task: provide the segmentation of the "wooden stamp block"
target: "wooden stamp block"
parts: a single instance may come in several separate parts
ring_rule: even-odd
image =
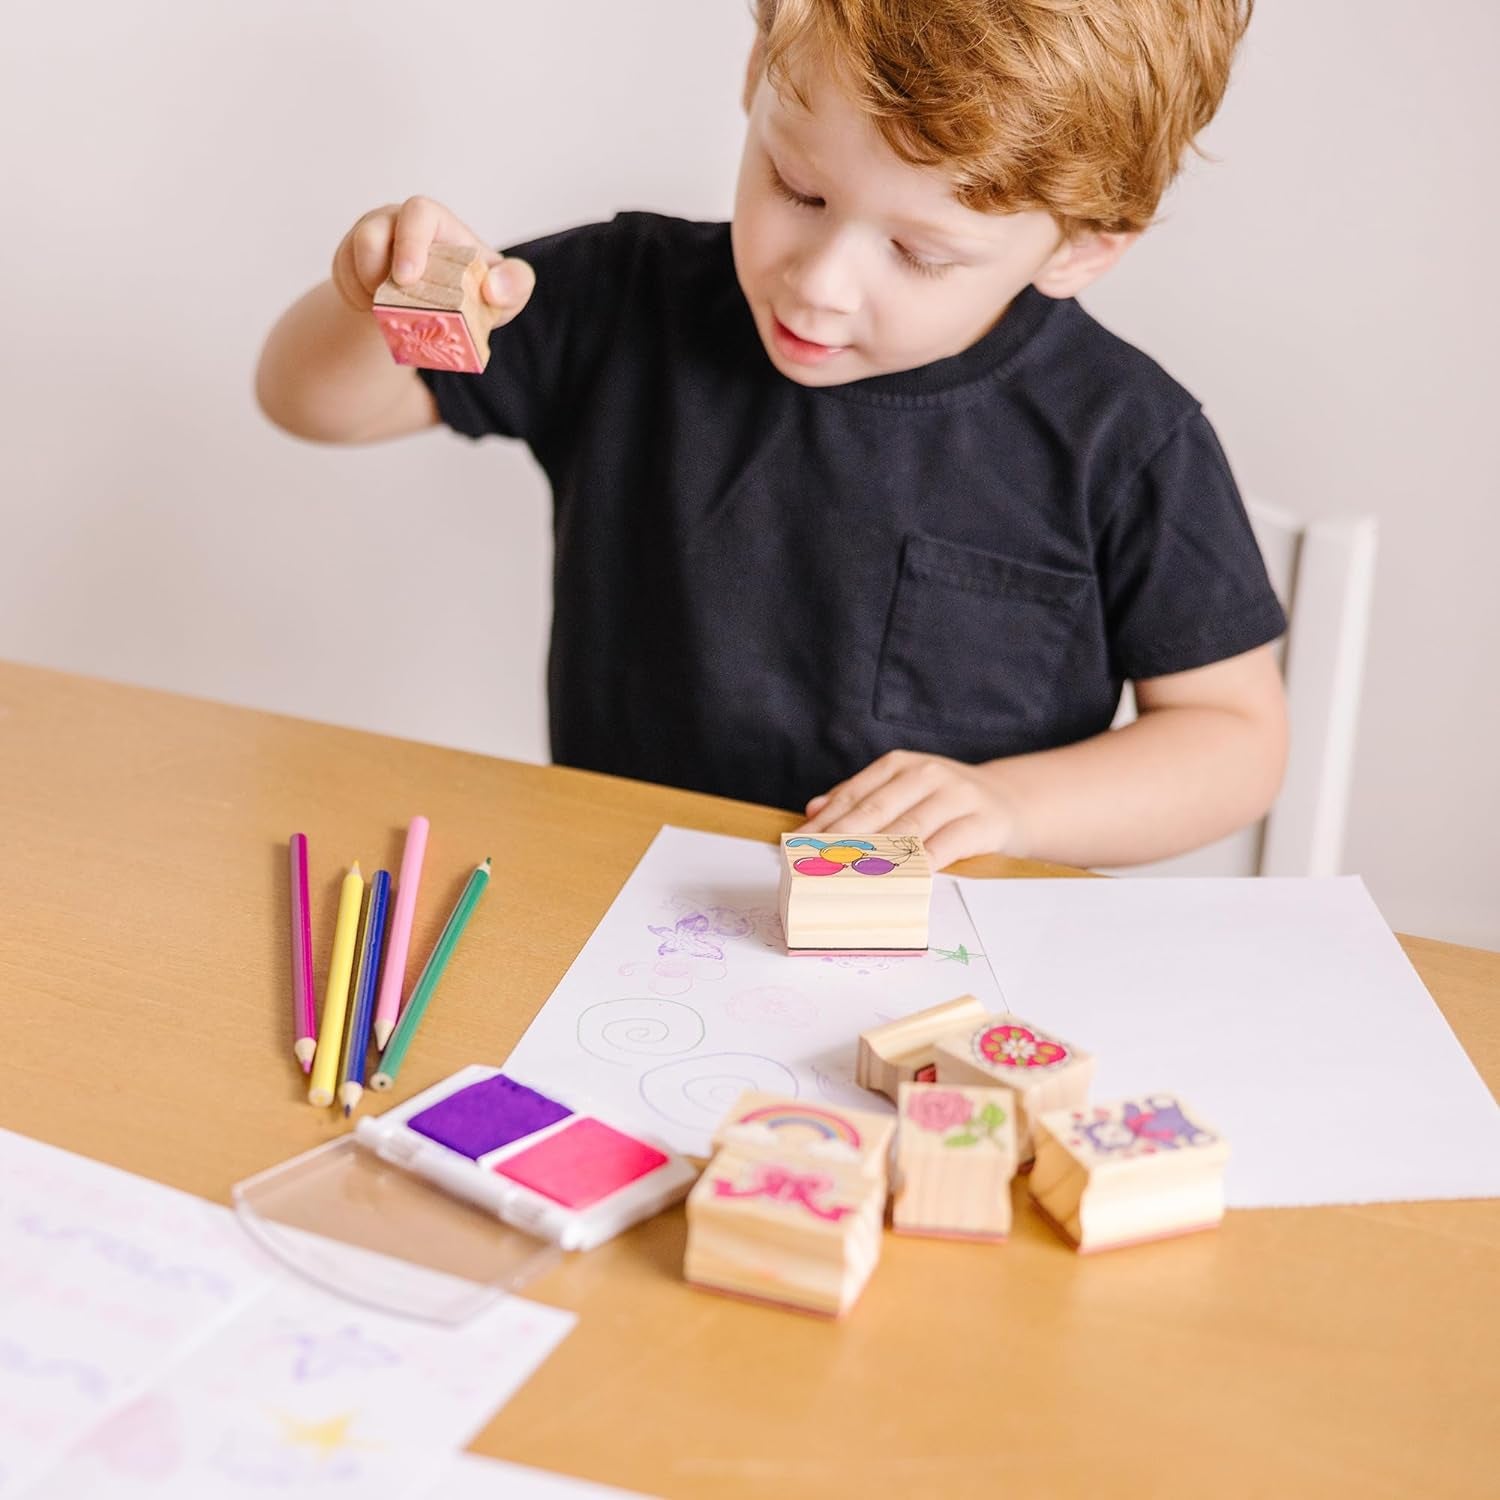
[[[1029,1188],[1037,1207],[1082,1254],[1215,1227],[1224,1212],[1223,1179],[1229,1144],[1175,1095],[1154,1094],[1118,1103],[1043,1113],[1036,1122],[1037,1151]]]
[[[917,835],[879,835],[822,838],[783,835],[779,906],[789,954],[821,955],[844,953],[921,954],[927,951],[932,872],[929,858]]]
[[[871,1181],[886,1182],[890,1147],[896,1123],[889,1115],[809,1103],[792,1098],[747,1090],[722,1121],[713,1138],[715,1148],[726,1148],[750,1159],[802,1162],[807,1170],[854,1170]]]
[[[968,1030],[951,1032],[939,1039],[935,1047],[937,1082],[948,1084],[973,1084],[1003,1087],[1011,1091],[1015,1099],[1018,1161],[1025,1163],[1033,1154],[1031,1122],[1046,1111],[1084,1106],[1095,1069],[1094,1057],[1026,1022],[1009,1015],[991,1016]]]
[[[684,1268],[685,1279],[701,1287],[832,1316],[843,1314],[857,1299],[879,1258],[886,1187],[851,1168],[809,1170],[805,1158],[769,1161],[728,1149],[717,1154],[687,1198],[688,1237]]]
[[[1017,1166],[1013,1104],[1011,1092],[995,1088],[903,1083],[899,1090],[893,1225],[900,1232],[950,1237],[1004,1240],[1011,1226],[1011,1182]]]
[[[856,1074],[858,1084],[895,1101],[901,1083],[936,1081],[936,1043],[942,1036],[955,1031],[970,1031],[987,1019],[983,1004],[971,995],[966,995],[871,1029],[860,1035]]]
[[[418,367],[472,373],[482,373],[489,359],[490,316],[480,292],[488,267],[482,252],[436,243],[429,248],[427,264],[420,280],[403,287],[387,279],[375,293],[373,310],[395,362]]]

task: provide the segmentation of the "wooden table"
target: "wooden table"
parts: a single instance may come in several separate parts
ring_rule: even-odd
[[[669,1497],[1319,1496],[1418,1498],[1499,1495],[1500,1203],[1468,1202],[1232,1213],[1220,1232],[1080,1261],[1025,1213],[1004,1249],[889,1237],[864,1299],[840,1325],[740,1304],[683,1285],[684,1218],[673,1212],[535,1282],[527,1295],[578,1311],[578,1328],[474,1443],[476,1450]],[[792,825],[784,813],[594,775],[523,765],[29,668],[0,665],[0,1022],[0,1124],[223,1203],[233,1182],[343,1129],[333,1113],[309,1110],[290,1053],[285,838],[305,828],[315,855],[315,947],[326,966],[338,868],[347,859],[396,869],[406,820],[420,810],[433,821],[428,871],[445,909],[476,855],[497,856],[489,920],[474,925],[400,1082],[401,1098],[472,1060],[502,1060],[553,988],[662,822],[767,839]],[[1492,1086],[1500,1059],[1500,955],[1408,938],[1405,949]],[[1064,873],[990,858],[966,874]],[[1421,1129],[1395,1098],[1377,1129]],[[419,924],[415,952],[435,936]]]

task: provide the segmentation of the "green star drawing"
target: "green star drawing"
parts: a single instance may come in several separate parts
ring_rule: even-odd
[[[964,944],[960,944],[956,949],[950,950],[939,948],[933,950],[943,961],[954,961],[968,967],[971,957],[982,957],[982,954],[971,955]]]

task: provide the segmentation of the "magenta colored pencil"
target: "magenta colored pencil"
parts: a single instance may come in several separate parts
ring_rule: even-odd
[[[429,828],[428,820],[419,814],[410,823],[398,876],[385,960],[373,1026],[377,1049],[383,1051],[398,1022],[415,906]]]
[[[308,868],[308,846],[305,834],[296,833],[289,839],[290,866],[294,1052],[305,1074],[310,1071],[317,1044],[317,1022],[314,990]]]

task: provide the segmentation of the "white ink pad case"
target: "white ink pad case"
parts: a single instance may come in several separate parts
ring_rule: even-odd
[[[661,1143],[608,1123],[593,1113],[531,1088],[491,1066],[472,1065],[378,1117],[361,1120],[355,1135],[360,1145],[516,1227],[567,1250],[589,1250],[684,1198],[697,1176],[697,1169]]]
[[[556,1263],[564,1250],[590,1249],[685,1197],[698,1171],[667,1147],[623,1129],[576,1105],[529,1088],[492,1067],[471,1065],[383,1114],[361,1120],[355,1132],[235,1184],[232,1201],[243,1224],[277,1258],[328,1289],[381,1309],[444,1322],[461,1322],[507,1291],[518,1290]]]

